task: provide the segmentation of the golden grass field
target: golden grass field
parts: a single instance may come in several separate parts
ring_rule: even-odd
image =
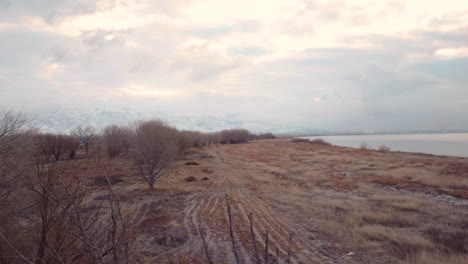
[[[235,145],[215,145],[188,151],[182,159],[174,163],[152,191],[138,177],[129,160],[120,158],[109,161],[114,174],[125,181],[116,185],[122,197],[122,204],[133,212],[134,220],[132,232],[134,255],[137,263],[208,263],[199,231],[200,226],[204,232],[208,251],[214,263],[235,263],[229,229],[226,205],[226,195],[230,201],[235,242],[240,263],[256,263],[248,218],[250,212],[253,216],[253,227],[257,246],[263,263],[265,231],[269,233],[269,263],[286,263],[289,235],[294,233],[291,245],[292,263],[402,263],[427,264],[438,263],[457,264],[468,263],[468,159],[417,154],[355,149],[306,143],[295,143],[288,138],[269,140],[261,140]],[[196,181],[185,181],[188,176],[194,176]],[[199,165],[185,165],[189,161]]]

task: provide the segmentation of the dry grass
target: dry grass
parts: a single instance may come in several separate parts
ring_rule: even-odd
[[[462,199],[441,200],[437,195],[444,194],[465,188],[466,177],[462,170],[468,167],[468,159],[444,158],[397,153],[387,155],[371,150],[356,150],[317,144],[295,144],[289,139],[255,141],[245,144],[206,147],[202,150],[188,152],[183,159],[172,164],[167,173],[158,183],[154,191],[146,190],[131,162],[120,156],[112,160],[114,171],[126,182],[115,184],[116,188],[126,197],[127,203],[139,209],[135,217],[140,220],[134,233],[139,263],[153,263],[157,260],[171,260],[175,263],[190,263],[206,263],[200,240],[197,234],[197,224],[203,223],[207,236],[207,243],[216,263],[232,263],[232,251],[227,225],[226,210],[222,199],[227,192],[232,198],[234,235],[237,240],[241,256],[247,263],[253,251],[249,238],[247,213],[254,212],[254,229],[260,237],[268,228],[271,240],[270,248],[275,251],[277,242],[280,248],[279,253],[284,261],[288,234],[294,232],[294,263],[401,263],[422,264],[443,263],[456,264],[465,263],[467,259],[466,233],[468,213]],[[185,182],[188,176],[194,176],[198,182]],[[186,166],[185,162],[195,162],[201,166]],[[174,244],[170,240],[173,233],[179,242]],[[355,252],[353,256],[345,255],[350,251]],[[77,164],[82,161],[66,161]],[[448,182],[442,181],[447,176]],[[208,175],[209,180],[203,180]]]
[[[431,241],[427,239],[420,235],[413,233],[407,229],[403,230],[403,229],[387,227],[379,225],[364,225],[359,230],[363,235],[367,237],[371,240],[375,240],[386,244],[396,253],[405,256],[411,253],[418,252],[422,250],[428,250],[434,248],[435,246]]]
[[[429,251],[421,251],[410,259],[409,263],[412,264],[464,264],[468,263],[468,257],[465,253],[465,255],[455,254],[440,254]]]
[[[404,211],[412,212],[416,212],[423,209],[426,205],[425,201],[419,198],[413,196],[405,195],[395,195],[375,194],[370,197],[370,199],[376,202],[378,206],[383,206],[390,207],[397,210]]]
[[[419,224],[419,217],[414,214],[391,211],[389,212],[367,212],[360,215],[362,221],[368,224],[372,224],[385,226],[402,227],[408,227],[415,226]]]

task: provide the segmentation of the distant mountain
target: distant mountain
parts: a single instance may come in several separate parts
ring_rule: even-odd
[[[89,124],[98,128],[102,128],[110,124],[126,125],[136,120],[142,120],[154,118],[160,119],[165,121],[181,130],[192,130],[210,132],[233,128],[244,128],[256,133],[270,132],[278,134],[297,134],[300,130],[293,128],[279,126],[259,121],[245,120],[241,119],[239,115],[234,114],[222,116],[195,116],[181,115],[158,111],[139,110],[126,107],[120,107],[114,106],[104,107],[101,106],[97,107],[82,107],[78,108],[70,107],[65,107],[54,109],[34,109],[31,114],[37,126],[43,131],[67,133],[79,124]]]

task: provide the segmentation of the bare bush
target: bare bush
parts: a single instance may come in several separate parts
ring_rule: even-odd
[[[192,176],[188,176],[190,177],[186,177],[184,180],[188,182],[192,182],[197,181],[196,177]]]
[[[324,145],[328,146],[332,144],[320,138],[317,139],[311,140],[310,143],[313,144]]]
[[[220,143],[225,144],[236,144],[248,142],[250,137],[250,133],[248,130],[244,129],[232,129],[228,130],[224,130],[220,132],[221,138]]]
[[[378,149],[380,152],[386,153],[390,151],[390,147],[389,147],[384,144],[382,145],[380,145]]]
[[[21,170],[21,180],[25,188],[21,202],[22,207],[21,210],[26,217],[33,220],[33,225],[24,227],[23,231],[36,235],[31,237],[30,243],[33,243],[34,254],[35,263],[53,263],[58,261],[58,256],[54,252],[66,250],[61,246],[67,246],[70,241],[64,241],[65,229],[62,223],[62,211],[61,204],[53,200],[63,202],[64,198],[59,180],[63,171],[60,171],[53,166],[47,166],[39,155],[35,155],[34,160],[30,167]]]
[[[250,135],[250,139],[254,140],[267,139],[274,139],[277,137],[275,136],[271,133],[263,133],[261,134],[252,134]]]
[[[311,143],[311,141],[309,139],[305,138],[293,138],[291,141],[291,142],[296,143]]]
[[[53,157],[57,160],[68,151],[76,151],[77,145],[76,139],[69,136],[48,134],[36,135],[29,129],[25,129],[27,121],[22,114],[6,111],[0,119],[0,263],[100,263],[131,263],[128,253],[129,241],[126,235],[129,219],[121,209],[118,196],[108,183],[108,200],[95,204],[90,199],[90,181],[86,173],[81,174],[73,168],[61,166],[61,163],[49,164],[47,160]],[[106,172],[106,179],[112,180],[112,175]],[[39,149],[42,142],[44,150]]]
[[[109,125],[103,129],[103,138],[105,143],[107,147],[107,150],[109,157],[115,157],[123,153],[127,153],[131,145],[131,132],[130,128],[121,126],[113,125]]]
[[[178,152],[181,153],[186,150],[191,148],[194,147],[194,141],[192,131],[181,131],[178,133],[178,137],[177,144]]]
[[[177,130],[158,120],[152,120],[148,121],[142,121],[135,124],[134,140],[135,144],[135,152],[133,156],[135,163],[142,178],[147,182],[150,189],[153,189],[155,181],[161,177],[166,167],[177,157]]]
[[[328,146],[332,144],[328,142],[320,138],[319,138],[312,140],[305,138],[295,138],[291,140],[293,141],[291,142],[298,143],[305,143],[321,145],[324,145]]]
[[[88,157],[90,147],[95,143],[98,138],[98,134],[96,129],[92,126],[88,125],[86,126],[78,125],[72,132],[73,135],[79,139],[80,143],[84,145],[86,156]]]
[[[57,162],[60,158],[64,153],[68,152],[70,157],[70,158],[74,158],[76,154],[79,144],[75,138],[70,136],[62,135],[48,133],[46,134],[37,134],[37,141],[38,151],[43,154],[43,155],[48,162],[53,156]]]
[[[42,155],[34,155],[31,162],[18,171],[20,180],[16,198],[15,213],[9,216],[15,220],[14,224],[10,224],[9,230],[14,230],[14,234],[0,232],[1,238],[10,249],[9,255],[21,260],[12,263],[68,263],[91,263],[95,264],[112,263],[130,263],[129,248],[130,244],[127,235],[130,221],[129,214],[124,212],[111,183],[112,176],[109,170],[105,169],[105,178],[108,179],[106,200],[96,202],[90,199],[90,172],[79,173],[75,170],[62,167],[56,164],[52,165],[46,163]]]
[[[74,159],[76,155],[80,145],[80,142],[75,137],[71,136],[67,136],[66,139],[65,147],[70,159]]]

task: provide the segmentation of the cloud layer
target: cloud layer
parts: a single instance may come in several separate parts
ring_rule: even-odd
[[[430,129],[468,129],[468,2],[452,0],[440,1],[356,1],[280,0],[276,1],[174,0],[60,0],[46,1],[0,0],[0,105],[28,110],[67,107],[79,109],[91,105],[116,105],[184,115],[224,116],[232,114],[243,120],[253,120],[304,129],[351,131]]]

